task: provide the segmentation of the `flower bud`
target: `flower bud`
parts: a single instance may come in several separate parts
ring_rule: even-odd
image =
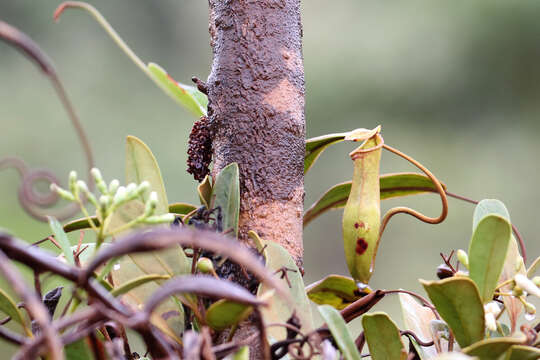
[[[484,309],[486,313],[490,313],[496,316],[498,315],[501,309],[500,308],[498,304],[492,301],[485,305],[484,304]]]
[[[539,297],[540,297],[540,290],[536,284],[525,276],[526,275],[521,274],[517,274],[514,278],[514,279],[516,283],[516,287],[519,286],[529,294]]]
[[[91,170],[91,174],[94,179],[96,186],[101,193],[103,194],[107,194],[108,190],[106,184],[103,179],[100,171],[96,168],[92,168]]]
[[[113,200],[113,204],[118,205],[119,205],[124,202],[127,199],[127,195],[126,188],[122,186],[119,186],[114,196]]]
[[[90,202],[97,208],[99,208],[99,204],[98,204],[96,199],[94,195],[90,192],[85,182],[81,180],[78,180],[76,184],[76,188],[83,192]]]
[[[88,188],[85,182],[81,180],[78,180],[76,183],[77,188],[82,191],[82,192],[87,193],[89,192]]]
[[[78,191],[76,184],[77,180],[77,175],[76,171],[71,171],[69,175],[69,187],[71,192],[77,197]]]
[[[486,313],[485,316],[485,324],[487,329],[491,331],[497,331],[497,326],[495,316],[491,313]]]
[[[71,201],[75,201],[75,197],[69,192],[59,187],[54,183],[51,183],[50,188],[50,189],[52,192],[56,192],[59,196],[66,200]]]
[[[458,249],[456,254],[459,261],[468,269],[469,269],[469,262],[468,255],[464,250],[460,249]]]
[[[532,282],[538,287],[540,287],[540,276],[536,276],[532,278]]]
[[[101,195],[99,199],[100,205],[105,208],[109,206],[111,201],[111,197],[107,195]]]
[[[532,304],[528,302],[525,302],[524,305],[526,313],[530,315],[535,315],[536,313],[536,307]]]
[[[128,196],[133,196],[135,193],[137,189],[137,185],[134,183],[129,183],[126,187],[126,189]]]
[[[92,168],[90,172],[95,181],[98,182],[103,181],[103,179],[100,170],[96,168]]]
[[[149,216],[153,214],[157,206],[158,202],[157,193],[155,192],[151,192],[149,197],[145,205],[144,216]]]
[[[201,257],[197,262],[196,266],[199,271],[206,274],[215,272],[212,261],[208,258],[204,257]]]
[[[119,180],[115,179],[113,179],[110,183],[108,189],[109,194],[113,196],[114,196],[119,186]]]
[[[150,189],[150,184],[148,181],[144,181],[140,183],[137,189],[137,193],[140,195],[142,195],[147,191]]]

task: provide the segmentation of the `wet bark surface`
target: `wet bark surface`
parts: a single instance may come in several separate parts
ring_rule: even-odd
[[[302,220],[304,189],[303,184],[303,164],[305,151],[304,90],[304,76],[301,43],[302,32],[300,16],[300,0],[209,0],[211,44],[214,56],[211,73],[206,84],[209,98],[208,117],[214,133],[213,143],[214,161],[213,176],[230,162],[237,162],[240,168],[241,196],[240,225],[241,238],[246,239],[247,230],[254,230],[264,239],[278,242],[288,250],[301,267],[302,261]]]

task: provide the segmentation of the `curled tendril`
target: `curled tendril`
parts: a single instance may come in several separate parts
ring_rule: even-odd
[[[405,213],[415,217],[424,222],[432,224],[437,224],[442,222],[447,217],[448,211],[448,206],[447,195],[444,188],[440,182],[430,171],[417,161],[409,156],[394,148],[383,143],[383,148],[405,159],[410,162],[427,175],[431,180],[435,186],[439,195],[441,196],[442,208],[441,214],[437,217],[429,217],[425,215],[407,207],[396,207],[389,210],[382,219],[379,237],[381,237],[391,217],[399,213]]]
[[[51,82],[56,93],[67,113],[77,134],[85,155],[89,172],[94,165],[92,150],[83,128],[51,61],[48,57],[31,38],[16,28],[0,20],[0,38],[10,45],[19,50],[31,60],[35,62]],[[57,177],[47,169],[30,169],[22,159],[15,157],[0,158],[0,170],[8,168],[15,168],[22,178],[19,190],[19,200],[21,205],[29,215],[39,220],[46,221],[47,219],[42,209],[52,207],[59,199],[57,194],[49,190],[45,193],[35,191],[35,185],[39,182],[44,182],[59,184]],[[61,220],[71,217],[79,211],[77,204],[70,204],[63,208],[47,212],[48,215],[52,215]],[[93,187],[93,183],[89,182],[89,186]]]

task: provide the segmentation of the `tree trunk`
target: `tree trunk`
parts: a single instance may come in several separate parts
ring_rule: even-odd
[[[240,168],[241,199],[240,220],[240,237],[247,241],[247,230],[255,230],[263,239],[277,242],[287,249],[299,266],[302,266],[302,220],[304,189],[303,180],[305,145],[304,98],[304,75],[301,42],[302,32],[300,16],[300,0],[209,0],[211,44],[214,56],[211,72],[207,84],[209,102],[208,115],[214,134],[213,142],[214,160],[213,175],[217,174],[223,167],[232,162],[237,162]]]

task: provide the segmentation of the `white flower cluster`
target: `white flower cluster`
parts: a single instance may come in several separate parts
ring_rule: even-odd
[[[96,187],[101,194],[98,199],[89,189],[86,183],[82,180],[77,180],[77,172],[71,171],[69,175],[69,190],[62,189],[55,184],[51,184],[51,190],[56,192],[63,198],[67,200],[79,203],[84,213],[85,211],[82,199],[83,195],[96,209],[96,214],[101,223],[107,225],[107,221],[111,216],[119,207],[128,202],[137,199],[143,200],[144,196],[150,190],[150,185],[148,181],[144,181],[139,184],[131,183],[126,186],[121,186],[118,180],[114,179],[107,185],[100,172],[97,168],[92,168],[91,173]],[[147,198],[145,202],[145,206],[143,214],[132,220],[128,225],[132,226],[139,223],[153,224],[168,223],[174,220],[174,214],[155,215],[155,211],[158,204],[158,197],[156,192],[152,191]]]

